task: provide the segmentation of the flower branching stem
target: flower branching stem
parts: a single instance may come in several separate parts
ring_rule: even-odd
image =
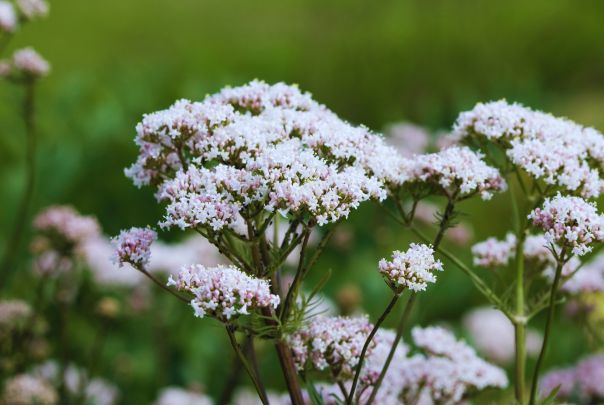
[[[373,387],[367,403],[371,404],[375,399],[379,389],[388,369],[396,351],[399,342],[402,337],[412,310],[416,300],[416,292],[414,291],[410,295],[401,318],[397,327],[396,335],[389,352],[385,363],[376,382]],[[454,198],[448,198],[447,204],[440,221],[438,231],[433,241],[432,246],[435,251],[438,249],[454,215],[455,202]],[[352,389],[347,402],[351,405],[354,393]],[[360,360],[357,371],[362,368],[362,364]],[[396,206],[402,207],[399,201]],[[368,341],[373,337],[372,335]]]
[[[264,388],[254,370],[248,361],[239,344],[236,339],[234,331],[236,329],[231,325],[226,324],[225,328],[229,337],[230,342],[232,346],[240,360],[249,376],[256,390],[263,405],[267,405],[269,404]]]
[[[556,303],[556,295],[559,289],[562,270],[565,264],[565,252],[563,251],[558,258],[554,279],[551,289],[549,304],[543,340],[540,352],[534,370],[530,395],[530,405],[534,405],[536,400],[539,375],[540,369],[545,356],[549,339],[551,332],[552,323],[554,315]]]

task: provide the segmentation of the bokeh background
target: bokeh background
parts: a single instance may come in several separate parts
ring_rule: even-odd
[[[381,131],[389,122],[410,121],[435,130],[450,128],[460,110],[471,108],[476,102],[504,98],[571,118],[583,124],[604,130],[604,2],[596,0],[510,0],[503,2],[464,0],[363,1],[359,0],[222,1],[212,0],[52,0],[50,17],[24,28],[10,48],[32,45],[52,63],[52,74],[41,83],[37,100],[39,122],[38,181],[34,211],[50,204],[73,204],[80,212],[97,216],[107,234],[114,235],[122,228],[156,223],[162,214],[149,189],[137,190],[123,174],[123,168],[135,160],[134,127],[144,113],[164,108],[179,98],[200,99],[228,84],[239,85],[255,78],[296,83],[347,120]],[[211,321],[194,319],[190,312],[160,294],[151,313],[139,319],[133,317],[115,322],[99,363],[99,372],[115,380],[122,389],[124,403],[147,403],[161,386],[198,384],[215,396],[220,391],[232,357],[221,328]],[[397,248],[403,250],[411,238],[370,204],[353,213],[345,227],[349,240],[342,247],[332,244],[314,272],[315,281],[330,268],[334,272],[325,289],[335,302],[343,287],[362,293],[361,307],[375,317],[389,298],[388,290],[375,270],[377,260]],[[10,229],[23,180],[24,134],[19,116],[21,90],[3,83],[0,87],[0,226],[2,247]],[[466,277],[449,265],[437,284],[423,295],[413,317],[418,324],[446,323],[458,328],[460,316],[471,306],[485,304]],[[512,226],[506,198],[496,198],[488,203],[472,203],[461,207],[477,241],[491,235],[501,236]],[[587,350],[581,331],[562,317],[546,365],[572,363]],[[87,316],[101,292],[92,290],[79,306],[80,317],[72,322],[74,340],[67,348],[74,359],[85,357],[94,329]],[[282,381],[270,366],[275,361],[270,347],[264,348],[260,361],[271,387],[282,387]],[[14,278],[10,294],[28,294],[28,286]],[[469,246],[454,248],[469,261]],[[163,233],[161,238],[174,241],[182,235]],[[27,271],[25,258],[19,271]]]

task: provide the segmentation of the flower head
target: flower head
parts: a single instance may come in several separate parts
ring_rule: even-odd
[[[501,241],[493,237],[487,239],[474,245],[471,250],[474,258],[473,259],[474,265],[484,267],[494,267],[507,265],[509,261],[515,254],[516,236],[509,232],[506,236],[505,240]]]
[[[41,17],[45,17],[49,11],[49,7],[47,3],[43,0],[16,0],[17,6],[19,10],[25,18],[30,20]]]
[[[453,198],[461,199],[479,193],[484,200],[490,199],[494,192],[506,191],[507,185],[497,169],[489,166],[482,160],[482,155],[465,147],[451,147],[436,153],[424,155],[419,155],[412,159],[407,170],[407,187],[426,185],[433,188],[438,192]]]
[[[423,153],[427,150],[430,143],[430,134],[427,129],[407,122],[402,122],[389,125],[386,129],[387,140],[389,144],[393,145],[403,156],[410,157],[414,155]]]
[[[157,234],[154,230],[147,228],[138,228],[134,227],[128,230],[123,230],[116,238],[112,239],[112,243],[115,249],[114,261],[121,266],[125,263],[129,263],[136,268],[144,268],[148,265],[151,255],[151,246],[157,239]]]
[[[16,70],[20,71],[26,75],[32,77],[41,77],[45,76],[49,73],[50,69],[49,63],[32,48],[28,47],[16,51],[13,55],[13,64]]]
[[[201,265],[193,265],[187,267],[183,267],[175,280],[171,275],[167,285],[175,285],[180,291],[187,291],[194,295],[191,304],[195,311],[195,315],[199,317],[210,316],[222,321],[227,321],[240,315],[248,315],[250,310],[261,308],[276,308],[279,304],[280,300],[278,295],[271,294],[269,281],[249,276],[233,266],[227,266],[205,267]]]
[[[412,336],[415,344],[425,352],[426,356],[418,355],[411,359],[408,367],[414,367],[415,371],[411,376],[417,380],[410,383],[409,388],[412,393],[418,389],[424,387],[434,401],[459,402],[465,393],[492,387],[505,388],[508,383],[507,376],[503,370],[490,364],[478,357],[473,349],[462,341],[458,341],[449,331],[439,327],[431,327],[423,328],[415,327],[412,331]]]
[[[558,195],[545,201],[542,208],[538,208],[531,212],[528,217],[534,225],[543,229],[548,244],[555,244],[562,248],[570,249],[574,254],[581,256],[591,251],[590,243],[604,239],[604,219],[597,211],[595,204],[587,202],[581,198]]]
[[[380,272],[383,276],[390,287],[396,291],[406,288],[416,291],[422,291],[426,289],[428,283],[434,283],[436,279],[435,271],[442,271],[442,263],[434,258],[434,250],[429,246],[421,244],[411,244],[409,249],[405,252],[395,251],[392,255],[392,262],[385,259],[380,260],[378,267]]]
[[[293,334],[286,338],[291,349],[298,369],[302,370],[309,366],[319,370],[329,369],[339,378],[346,378],[351,376],[355,366],[358,364],[360,355],[365,341],[371,330],[372,326],[365,317],[350,318],[346,317],[332,317],[318,316],[313,318],[305,325]],[[371,354],[371,345],[367,354]]]
[[[565,368],[563,369],[556,369],[549,372],[542,376],[539,382],[539,393],[540,397],[544,398],[550,395],[554,389],[559,388],[556,397],[558,400],[569,399],[576,387],[576,372],[575,368]]]
[[[174,386],[175,387],[164,387],[159,393],[158,399],[154,403],[154,405],[173,405],[177,404],[198,405],[212,405],[213,403],[212,399],[205,394],[192,391],[182,388]]]
[[[23,324],[32,314],[32,310],[29,304],[21,300],[0,300],[0,333],[8,329],[9,330],[19,324]]]
[[[52,386],[42,379],[26,374],[21,374],[7,380],[4,387],[3,402],[7,404],[18,405],[28,405],[32,404],[49,405],[55,405],[58,401],[57,393]]]
[[[596,354],[582,360],[576,367],[576,380],[579,384],[581,396],[585,398],[596,398],[600,399],[604,398],[604,386],[601,381],[604,381],[604,354]]]
[[[0,31],[7,33],[12,33],[16,29],[18,21],[17,15],[13,6],[11,3],[5,0],[0,0]]]
[[[510,104],[503,100],[495,102],[477,104],[473,110],[460,114],[454,128],[453,136],[462,139],[476,139],[480,142],[485,141],[493,142],[505,149],[508,159],[536,179],[540,179],[550,185],[558,186],[569,192],[578,194],[586,198],[597,197],[604,188],[604,182],[601,177],[604,160],[604,138],[601,133],[591,128],[586,128],[567,119],[555,117],[546,113],[532,110],[516,103]]]

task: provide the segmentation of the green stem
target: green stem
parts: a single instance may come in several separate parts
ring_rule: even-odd
[[[160,282],[154,277],[145,269],[142,267],[137,267],[137,271],[138,270],[150,279],[158,286],[171,294],[181,301],[182,301],[189,304],[190,300],[180,295],[172,290],[162,283]]]
[[[558,261],[555,275],[551,290],[549,307],[547,317],[545,328],[543,341],[539,356],[534,370],[530,398],[530,405],[534,404],[536,400],[539,374],[546,352],[550,334],[551,334],[551,328],[555,310],[555,298],[559,287],[562,270],[565,263],[563,259],[564,257],[564,252],[562,252]]]
[[[250,378],[263,405],[268,405],[269,403],[267,398],[263,391],[262,386],[259,381],[252,368],[247,360],[236,339],[232,325],[226,325],[225,328],[229,337],[230,342],[232,346],[244,367],[248,374]]]
[[[25,95],[23,103],[23,114],[26,132],[26,181],[18,211],[16,215],[16,219],[12,233],[8,239],[8,243],[4,254],[4,258],[0,267],[0,289],[7,284],[15,266],[15,261],[19,253],[22,240],[32,203],[35,185],[36,159],[35,100],[35,81],[29,80],[25,82]]]
[[[373,338],[377,332],[379,328],[385,320],[397,302],[400,296],[399,294],[395,294],[391,300],[382,314],[376,322],[373,328],[367,338],[362,349],[356,369],[352,385],[350,390],[346,398],[346,403],[350,405],[352,403],[362,368],[366,353]]]
[[[412,292],[408,300],[404,311],[396,330],[396,335],[386,361],[374,386],[367,402],[367,404],[373,404],[378,391],[380,387],[398,346],[398,343],[402,337],[412,309],[416,300],[416,292]]]
[[[525,295],[524,290],[524,253],[523,249],[524,241],[524,232],[521,232],[517,239],[516,252],[516,291],[514,327],[515,331],[515,396],[518,403],[525,404],[525,387],[526,379],[525,375],[526,363],[526,323],[524,299]]]

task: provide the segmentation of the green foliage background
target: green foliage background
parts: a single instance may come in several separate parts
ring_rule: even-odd
[[[571,118],[584,124],[604,128],[604,2],[596,0],[510,0],[503,2],[464,0],[363,1],[359,0],[309,1],[189,0],[53,0],[49,18],[25,27],[10,48],[33,45],[53,64],[52,74],[41,83],[37,100],[40,136],[38,189],[35,198],[36,210],[49,204],[68,203],[98,217],[106,233],[113,234],[128,226],[154,224],[162,213],[149,190],[136,190],[121,170],[135,159],[134,127],[144,113],[164,108],[178,98],[200,99],[228,84],[237,85],[256,78],[297,83],[346,119],[379,130],[390,121],[408,120],[436,129],[449,129],[458,113],[480,101],[505,98]],[[210,321],[194,319],[190,312],[161,295],[150,315],[125,317],[113,324],[98,372],[120,384],[124,403],[146,403],[166,384],[202,384],[212,395],[219,393],[232,359],[223,331]],[[413,240],[370,205],[352,214],[347,226],[355,235],[352,246],[344,250],[331,246],[315,271],[315,282],[327,268],[334,271],[326,289],[333,297],[344,284],[356,284],[363,293],[363,307],[374,317],[390,297],[386,287],[375,270],[377,260]],[[19,115],[21,91],[2,82],[0,86],[0,187],[3,202],[0,211],[0,241],[4,242],[13,219],[23,178],[24,134]],[[414,317],[417,323],[448,322],[454,325],[469,307],[484,303],[461,273],[449,265],[437,284],[422,296]],[[477,240],[490,235],[502,236],[512,225],[506,198],[496,198],[489,203],[471,202],[463,207]],[[92,291],[79,303],[68,349],[75,360],[83,362],[96,326],[92,309],[103,291]],[[548,358],[549,365],[574,362],[587,348],[577,327],[563,319]],[[273,387],[283,387],[269,346],[260,352],[263,369]],[[30,295],[27,283],[15,278],[8,295]],[[163,234],[164,239],[178,238],[177,234]],[[469,259],[468,246],[459,253]],[[27,271],[25,256],[19,272]]]

